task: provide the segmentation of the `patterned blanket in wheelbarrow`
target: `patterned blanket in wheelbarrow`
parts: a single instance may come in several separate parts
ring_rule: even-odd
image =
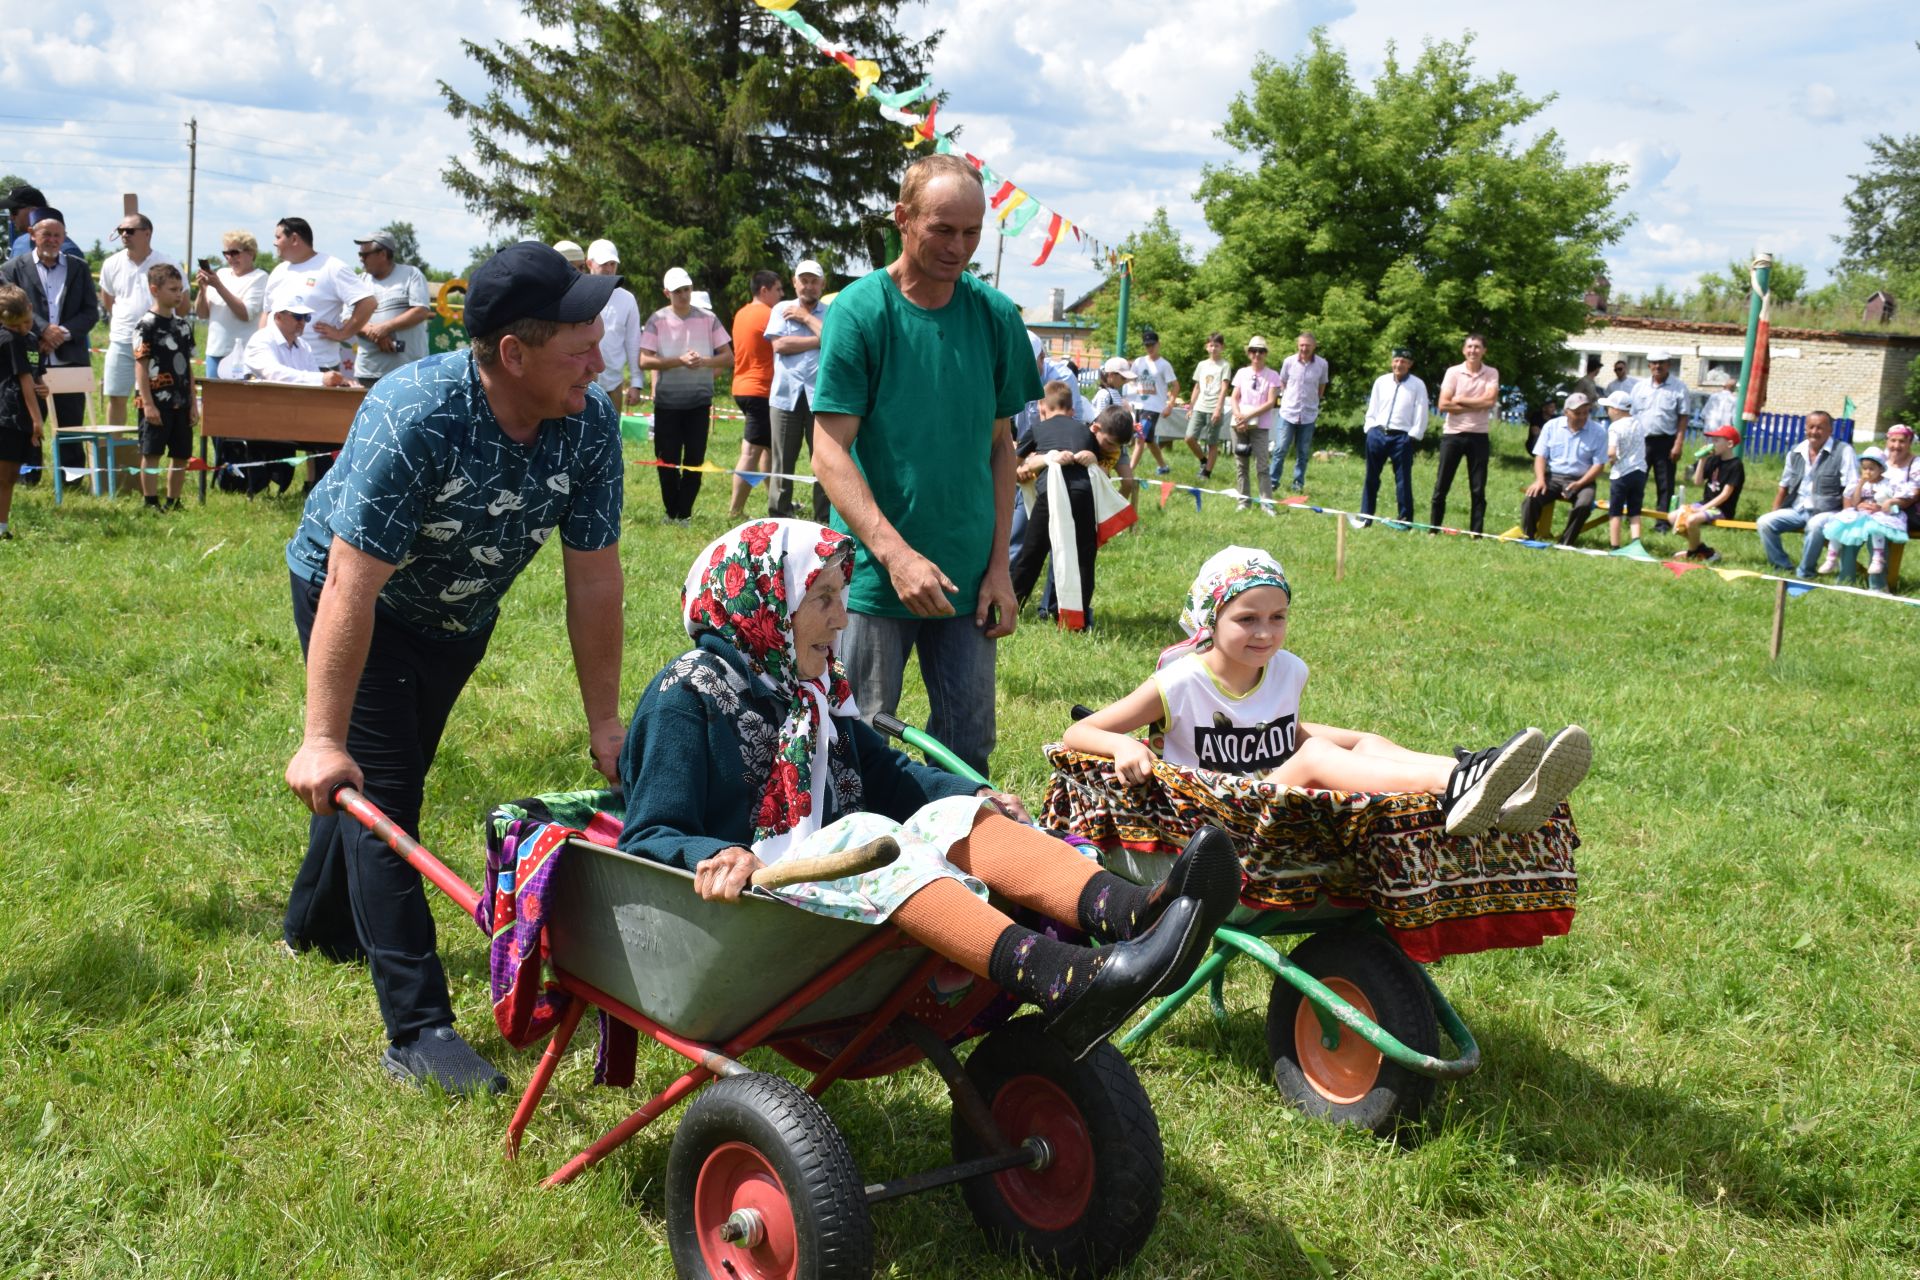
[[[497,806],[483,823],[487,857],[487,886],[474,913],[491,940],[489,952],[490,986],[496,1023],[504,1039],[518,1049],[534,1045],[551,1033],[575,998],[554,982],[547,972],[546,903],[553,871],[570,838],[578,835],[611,845],[618,836],[622,823],[619,799],[605,790],[549,794]],[[594,1082],[624,1088],[634,1083],[637,1036],[633,1029],[601,1012]]]
[[[1218,825],[1236,840],[1245,874],[1241,901],[1255,909],[1300,909],[1320,903],[1370,908],[1410,957],[1420,962],[1492,948],[1531,946],[1570,930],[1577,892],[1573,852],[1580,843],[1565,803],[1543,827],[1528,834],[1448,837],[1437,798],[1427,794],[1337,792],[1299,789],[1156,761],[1152,778],[1136,786],[1119,782],[1109,759],[1072,752],[1056,744],[1046,750],[1055,772],[1039,819],[1043,825],[1067,829],[1108,849],[1122,847],[1149,853],[1175,853],[1200,824]]]

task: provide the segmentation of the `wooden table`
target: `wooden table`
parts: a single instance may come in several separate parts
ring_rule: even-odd
[[[357,385],[333,388],[269,382],[209,379],[198,382],[201,399],[201,460],[208,464],[209,441],[218,438],[282,441],[301,444],[342,444],[367,390]],[[205,501],[208,471],[201,472],[201,501]]]

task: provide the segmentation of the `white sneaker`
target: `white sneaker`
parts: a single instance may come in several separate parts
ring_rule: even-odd
[[[1494,824],[1498,831],[1511,834],[1532,832],[1542,826],[1586,776],[1592,760],[1591,740],[1585,730],[1576,724],[1564,728],[1551,739],[1531,777],[1502,804]]]

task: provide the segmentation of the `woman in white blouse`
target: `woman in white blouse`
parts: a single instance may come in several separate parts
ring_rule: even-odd
[[[267,290],[268,273],[256,267],[258,248],[256,238],[245,231],[229,231],[222,236],[224,264],[217,272],[207,270],[204,264],[196,273],[195,317],[207,320],[206,359],[207,377],[240,376],[244,371],[242,351],[253,331],[258,328]],[[232,364],[231,376],[220,366]]]

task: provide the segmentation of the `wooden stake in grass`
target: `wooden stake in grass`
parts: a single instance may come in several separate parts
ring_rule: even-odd
[[[1783,636],[1785,605],[1788,593],[1786,580],[1779,580],[1776,585],[1776,589],[1770,646],[1770,660],[1777,660],[1781,654]]]
[[[1335,516],[1336,538],[1336,552],[1335,577],[1336,583],[1344,578],[1348,524],[1344,517]]]

